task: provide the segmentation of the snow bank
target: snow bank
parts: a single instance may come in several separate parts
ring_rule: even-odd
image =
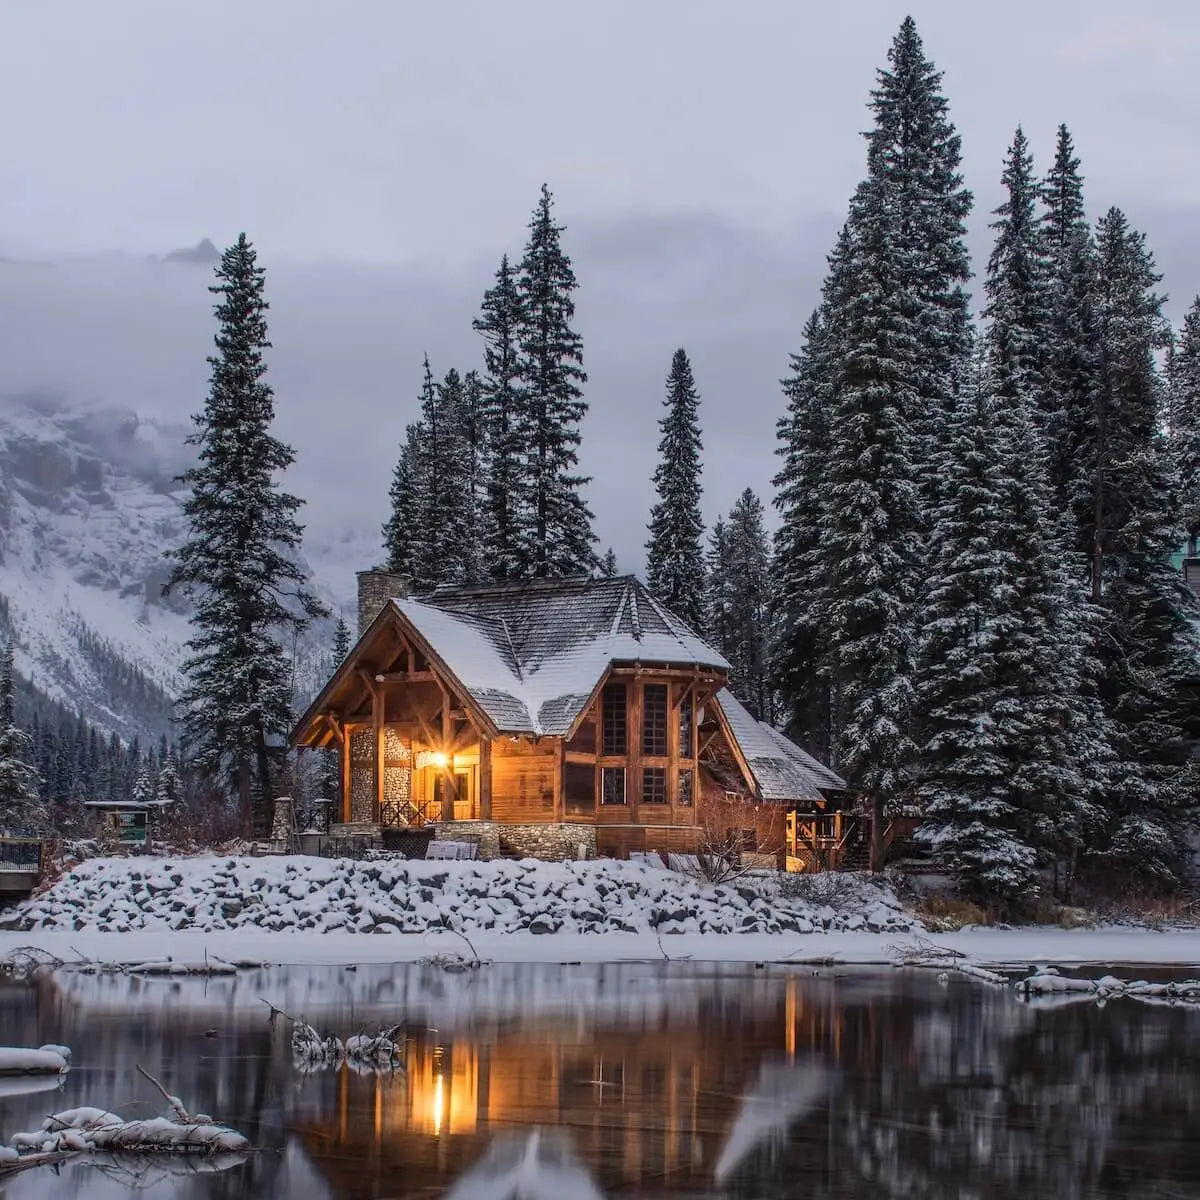
[[[1125,980],[1111,976],[1092,979],[1061,976],[1054,968],[1046,968],[1016,983],[1017,990],[1026,997],[1039,996],[1072,996],[1094,999],[1101,1003],[1111,998],[1126,997],[1145,1001],[1196,1005],[1200,1004],[1200,980],[1153,982],[1142,980]]]
[[[865,876],[839,900],[826,903],[774,896],[769,886],[715,886],[649,864],[603,860],[554,864],[527,860],[520,862],[393,861],[371,862],[293,856],[264,858],[94,859],[79,865],[45,893],[20,905],[0,923],[6,929],[116,932],[181,930],[340,933],[427,933],[431,931],[561,933],[762,934],[860,931],[882,933],[908,932],[920,928],[888,887]]]
[[[55,1045],[47,1045],[37,1049],[0,1047],[0,1076],[17,1075],[61,1075],[69,1069],[70,1059],[70,1049]]]

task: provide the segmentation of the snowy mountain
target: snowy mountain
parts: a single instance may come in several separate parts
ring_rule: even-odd
[[[42,695],[62,701],[98,726],[127,737],[155,738],[169,728],[171,697],[177,693],[183,649],[188,633],[186,598],[160,595],[168,570],[163,550],[178,544],[183,534],[177,477],[191,461],[185,429],[112,408],[83,409],[46,393],[0,395],[0,617],[15,635],[17,669]],[[308,645],[300,648],[301,667],[298,691],[303,701],[320,669],[329,631],[315,627]]]

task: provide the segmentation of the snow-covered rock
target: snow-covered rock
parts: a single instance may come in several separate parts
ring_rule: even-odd
[[[0,1047],[0,1076],[9,1075],[61,1075],[69,1069],[71,1053],[68,1048],[57,1045],[48,1045],[35,1049],[8,1047]]]
[[[203,1153],[234,1152],[247,1149],[250,1143],[244,1136],[229,1128],[202,1117],[186,1123],[163,1117],[125,1122],[119,1115],[97,1108],[85,1106],[57,1113],[46,1118],[40,1130],[16,1134],[11,1140],[12,1149],[18,1153],[88,1152],[93,1150],[134,1152]]]
[[[0,921],[0,927],[23,930],[248,930],[422,934],[434,930],[555,933],[801,933],[863,929],[900,933],[920,929],[885,884],[865,877],[835,902],[818,904],[778,895],[766,884],[761,895],[741,880],[738,887],[716,886],[644,863],[604,860],[553,864],[529,860],[485,862],[399,860],[368,862],[295,856],[263,858],[92,859],[80,865],[43,894],[16,907]]]

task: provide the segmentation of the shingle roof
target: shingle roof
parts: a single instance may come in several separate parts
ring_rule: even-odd
[[[763,800],[768,801],[821,800],[821,790],[845,790],[845,782],[834,772],[812,757],[767,723],[759,721],[726,689],[721,689],[716,699],[751,771]]]
[[[394,599],[393,604],[414,626],[502,732],[564,735],[585,705],[590,693],[612,663],[637,662],[728,669],[728,663],[679,619],[658,603],[635,577],[524,582],[512,585],[445,588],[415,599]]]

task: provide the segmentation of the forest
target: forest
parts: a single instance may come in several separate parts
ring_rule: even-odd
[[[1000,163],[988,261],[973,273],[965,233],[975,202],[961,177],[962,146],[941,81],[911,17],[901,24],[870,94],[864,172],[846,207],[819,296],[797,297],[797,341],[780,388],[776,477],[753,482],[709,529],[703,519],[702,389],[684,348],[666,347],[655,502],[647,518],[645,579],[654,593],[723,652],[740,699],[840,772],[857,804],[879,817],[906,809],[924,817],[919,836],[973,896],[998,911],[1019,910],[1047,891],[1068,900],[1078,886],[1176,891],[1190,884],[1200,741],[1200,608],[1176,561],[1200,533],[1200,297],[1173,330],[1149,242],[1119,208],[1089,215],[1081,159],[1064,124],[1040,166],[1021,126]],[[381,524],[381,561],[421,592],[445,584],[618,573],[613,552],[601,553],[578,456],[587,407],[583,340],[575,327],[576,278],[549,186],[542,186],[519,257],[502,256],[474,318],[481,358],[443,370],[425,359]],[[273,794],[327,786],[328,776],[297,776],[283,746],[293,715],[309,698],[294,695],[288,650],[295,632],[328,615],[298,565],[302,501],[279,484],[294,452],[272,434],[264,270],[244,233],[216,267],[217,327],[207,402],[194,419],[195,466],[182,477],[190,538],[171,552],[170,588],[190,597],[195,612],[177,711],[183,791],[261,828]],[[64,808],[48,738],[67,739],[71,762],[99,763],[101,741],[55,713],[31,737],[7,718],[0,749],[30,769],[0,774],[0,824],[19,825],[36,791],[39,822],[59,821]],[[80,767],[83,792],[113,788],[115,748],[103,776]],[[330,663],[339,662],[349,638],[343,625]],[[736,469],[715,455],[708,471]]]

